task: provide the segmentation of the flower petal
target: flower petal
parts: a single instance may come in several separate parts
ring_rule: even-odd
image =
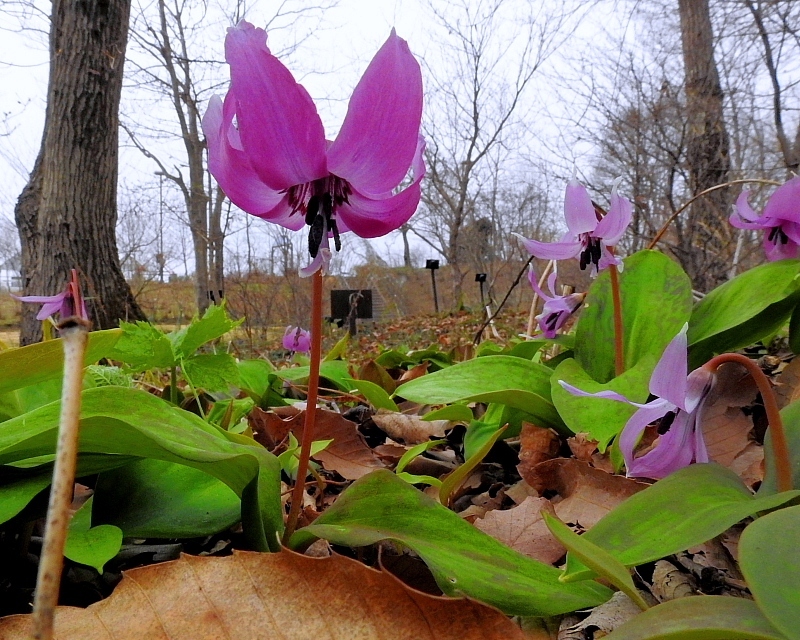
[[[791,259],[800,257],[800,248],[797,243],[791,240],[787,243],[775,242],[769,239],[769,232],[765,231],[763,243],[765,253],[768,261],[776,261],[786,259]]]
[[[560,242],[550,243],[540,242],[532,239],[528,239],[518,234],[513,234],[521,239],[524,247],[531,254],[538,258],[552,260],[557,260],[573,258],[579,255],[582,247],[580,242]]]
[[[373,197],[389,192],[403,180],[416,153],[422,112],[422,78],[419,64],[410,52],[407,42],[398,36],[393,28],[390,36],[372,60],[355,89],[349,103],[348,111],[339,134],[328,150],[328,170],[335,175],[344,178],[362,194]]]
[[[601,238],[605,246],[613,246],[617,244],[626,230],[631,221],[633,211],[632,204],[628,199],[617,195],[616,186],[611,195],[611,203],[607,215],[600,220],[595,229],[592,235]]]
[[[571,234],[576,237],[582,233],[594,231],[598,224],[597,216],[590,197],[586,188],[573,178],[567,185],[565,195],[564,210],[567,226]]]
[[[748,222],[754,222],[758,221],[760,217],[752,208],[749,203],[749,198],[750,192],[747,190],[743,190],[738,197],[735,206],[736,211],[741,219]]]
[[[662,435],[653,449],[642,456],[633,459],[629,465],[626,457],[627,475],[633,477],[646,477],[656,479],[661,479],[682,468],[691,464],[695,456],[694,419],[683,411],[679,411],[666,434]]]
[[[253,169],[246,154],[242,150],[238,132],[233,125],[235,101],[230,92],[225,100],[224,106],[218,95],[212,97],[202,121],[203,130],[208,144],[209,169],[228,198],[238,207],[247,212],[295,230],[299,229],[304,223],[302,216],[296,215],[290,217],[291,212],[286,195],[272,189],[263,182]]]
[[[593,393],[584,391],[562,380],[558,380],[559,384],[566,390],[573,395],[583,397],[595,397],[619,401],[642,407],[650,405],[639,405],[632,402],[620,394],[610,390],[605,390]]]
[[[779,187],[769,199],[764,211],[763,217],[768,220],[773,220],[778,219],[800,223],[800,176],[796,176]]]
[[[661,418],[676,407],[665,400],[655,400],[643,406],[628,420],[619,437],[619,448],[625,460],[628,475],[632,475],[631,469],[634,465],[634,450],[644,429],[653,422]]]
[[[225,44],[226,56],[231,72],[231,92],[234,97],[237,123],[244,149],[255,171],[267,186],[278,191],[324,177],[327,173],[325,157],[326,143],[323,126],[312,100],[305,89],[297,83],[287,68],[266,47],[266,32],[242,20],[238,26],[229,29]]]
[[[540,288],[535,272],[531,266],[528,273],[528,279],[530,284],[534,291],[541,299],[546,301],[552,298],[548,295]],[[556,274],[552,272],[550,278],[554,277]],[[552,286],[551,288],[551,294],[553,291]]]
[[[417,209],[421,194],[420,182],[425,174],[424,156],[425,142],[422,137],[418,137],[417,149],[412,164],[413,182],[401,192],[385,198],[373,198],[354,189],[347,201],[337,209],[337,221],[340,232],[351,231],[363,238],[371,238],[385,235],[397,229],[411,218]]]
[[[654,370],[649,383],[649,390],[651,394],[665,399],[686,411],[687,376],[688,371],[687,354],[687,340],[688,322],[675,337],[668,344]]]

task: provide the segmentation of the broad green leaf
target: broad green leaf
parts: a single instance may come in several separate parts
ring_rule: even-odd
[[[793,487],[800,488],[800,402],[795,401],[786,406],[780,411],[791,459],[791,466],[793,478]],[[764,442],[765,466],[765,474],[764,479],[758,491],[759,496],[777,493],[777,480],[775,471],[774,456],[771,439],[771,429],[767,429]]]
[[[168,335],[171,342],[176,359],[187,358],[193,354],[199,347],[224,335],[240,324],[243,320],[235,321],[230,318],[226,311],[226,305],[224,304],[210,306],[201,319],[195,318],[184,328]]]
[[[431,411],[422,416],[422,420],[431,421],[444,419],[456,422],[470,422],[473,418],[472,409],[464,404],[453,404],[441,408],[437,410]]]
[[[779,329],[787,320],[800,299],[800,260],[794,259],[768,263],[749,270],[713,290],[699,302],[692,313],[688,334],[691,368],[700,366],[715,354],[734,350],[751,344]]]
[[[122,334],[109,356],[114,360],[121,361],[135,370],[141,371],[152,368],[168,368],[173,366],[176,360],[170,340],[160,329],[147,322],[139,321],[135,323],[120,322],[120,327]]]
[[[623,322],[625,370],[633,368],[647,355],[659,357],[668,343],[681,329],[690,317],[692,304],[691,282],[678,264],[660,252],[645,250],[638,252],[624,260],[624,269],[619,275]],[[574,350],[576,360],[595,381],[605,383],[615,377],[614,354],[615,339],[610,274],[605,269],[590,286],[576,329]]]
[[[52,468],[48,466],[46,472],[35,476],[18,479],[0,486],[0,524],[9,520],[22,511],[32,499],[51,484]]]
[[[284,527],[280,504],[279,465],[276,458],[250,439],[226,432],[185,411],[176,408],[146,392],[118,387],[102,387],[85,391],[82,395],[81,428],[79,450],[81,454],[105,454],[115,460],[122,456],[135,456],[175,462],[201,470],[221,480],[242,498],[242,518],[248,543],[261,550],[278,550],[277,534]],[[59,403],[53,403],[3,423],[0,429],[0,465],[54,454],[59,418]]]
[[[241,519],[241,502],[235,492],[220,480],[195,468],[155,459],[145,459],[99,474],[95,490],[92,523],[114,525],[123,531],[125,537],[140,538],[188,538],[212,535],[233,526]]]
[[[93,497],[90,497],[88,501],[74,514],[70,523],[64,549],[64,555],[72,561],[92,567],[102,574],[105,564],[116,556],[122,546],[123,534],[118,527],[111,525],[103,525],[91,527]]]
[[[399,411],[397,405],[383,388],[378,385],[366,380],[353,380],[352,383],[357,391],[361,393],[368,402],[376,409],[384,409],[397,412]]]
[[[635,366],[607,383],[595,382],[576,360],[568,359],[561,362],[552,373],[552,395],[553,403],[564,421],[573,433],[587,433],[598,442],[598,447],[602,453],[611,439],[619,433],[637,408],[626,403],[608,399],[575,396],[561,386],[560,379],[582,390],[592,393],[610,389],[636,402],[645,402],[649,394],[649,379],[657,361],[657,356],[646,354]]]
[[[402,473],[407,465],[418,456],[434,447],[445,443],[447,440],[434,440],[421,443],[414,446],[405,452],[398,462],[395,468],[395,473],[398,474]]]
[[[796,637],[800,628],[800,567],[795,559],[800,545],[800,506],[794,506],[773,512],[756,520],[745,529],[741,536],[738,550],[740,567],[758,606],[773,625],[789,637]]]
[[[672,600],[643,612],[605,636],[605,640],[788,640],[769,623],[753,601],[742,598],[715,596],[693,596]]]
[[[246,397],[246,398],[216,401],[206,417],[206,421],[221,427],[226,430],[240,422],[245,416],[251,412],[255,405],[255,403],[252,398]]]
[[[584,534],[588,540],[605,549],[626,566],[634,566],[649,562],[703,543],[720,534],[739,521],[756,513],[776,508],[800,496],[800,490],[771,496],[754,497],[734,472],[715,463],[689,465],[625,500]],[[595,575],[569,553],[564,578],[571,580],[580,580]]]
[[[396,394],[415,402],[433,404],[461,403],[478,401],[499,403],[525,411],[535,417],[539,425],[563,429],[563,424],[550,399],[550,378],[553,372],[545,366],[512,356],[486,356],[460,363],[405,383],[398,390]]]
[[[331,361],[341,359],[344,357],[350,340],[350,334],[348,330],[337,342],[334,346],[324,357],[324,361]]]
[[[196,389],[203,389],[209,391],[226,391],[232,386],[239,385],[239,372],[236,361],[230,354],[206,354],[196,355],[181,362],[183,373]]]
[[[530,341],[523,341],[516,345],[509,351],[507,355],[524,358],[530,360],[540,351],[542,347],[550,342],[543,340],[532,340]]]
[[[392,368],[401,367],[410,364],[417,364],[406,355],[395,349],[383,351],[374,361],[387,369]]]
[[[334,383],[341,390],[346,392],[353,388],[353,384],[354,380],[350,374],[347,362],[339,360],[320,362],[320,376]],[[310,370],[309,366],[301,366],[276,370],[275,373],[281,379],[299,383],[307,381],[310,374]]]
[[[493,439],[495,435],[501,427],[501,421],[483,422],[485,421],[472,420],[467,428],[464,438],[464,455],[466,459],[470,459],[474,457],[478,451],[482,449],[486,443]]]
[[[63,368],[63,348],[61,338],[0,352],[0,394],[37,384],[46,380],[61,377]],[[118,329],[90,332],[84,361],[86,365],[94,363],[104,357],[109,357],[122,332]]]
[[[543,510],[542,515],[546,525],[554,537],[561,542],[564,547],[600,576],[606,579],[629,597],[640,609],[645,610],[649,608],[634,584],[628,569],[605,550],[599,547],[573,531],[558,518]]]
[[[275,378],[276,369],[271,363],[265,360],[245,360],[237,363],[239,371],[240,387],[257,402],[264,396]]]
[[[509,615],[550,616],[600,604],[611,596],[611,591],[598,584],[590,582],[567,585],[559,583],[557,569],[526,557],[480,531],[451,511],[386,470],[377,470],[358,480],[345,490],[326,511],[310,525],[296,532],[291,539],[291,548],[305,547],[318,537],[346,546],[364,546],[389,538],[412,548],[430,568],[438,584],[446,595],[465,596],[493,605]]]

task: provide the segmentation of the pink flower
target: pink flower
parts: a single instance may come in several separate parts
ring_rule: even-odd
[[[613,391],[603,391],[595,393],[584,392],[563,381],[559,381],[562,387],[574,395],[599,397],[625,402],[638,407],[621,432],[619,446],[624,457],[628,476],[660,479],[694,462],[703,463],[709,460],[702,429],[704,403],[716,379],[714,373],[702,367],[687,374],[687,324],[681,332],[668,344],[650,379],[649,391],[656,398],[645,404],[636,403]],[[634,450],[644,429],[654,421],[660,421],[659,428],[660,437],[655,447],[641,457],[634,457]]]
[[[311,345],[311,339],[310,332],[299,327],[288,326],[284,334],[282,343],[284,348],[289,351],[306,353],[309,352]]]
[[[598,215],[585,187],[574,179],[567,184],[564,207],[565,217],[568,230],[559,242],[547,243],[521,237],[524,246],[531,254],[540,259],[557,260],[579,257],[582,271],[591,264],[592,275],[612,264],[621,265],[621,260],[613,255],[609,249],[618,243],[631,220],[632,214],[632,206],[629,200],[618,195],[616,185],[612,192],[610,209],[603,218]]]
[[[61,320],[71,316],[80,316],[81,318],[88,319],[88,314],[83,297],[79,293],[77,297],[73,291],[77,285],[71,280],[62,292],[52,296],[16,296],[12,294],[12,297],[24,303],[41,304],[42,306],[35,319],[43,321],[57,313]],[[76,309],[75,301],[76,297],[80,300],[78,308]]]
[[[420,199],[420,182],[425,172],[423,157],[425,143],[419,134],[422,110],[422,84],[420,67],[405,42],[394,31],[372,60],[353,93],[340,131],[334,142],[326,141],[322,122],[308,93],[266,46],[266,32],[244,21],[228,31],[225,46],[232,82],[224,101],[214,95],[203,119],[203,129],[208,141],[209,169],[232,202],[249,213],[294,230],[309,225],[309,252],[314,261],[300,273],[306,276],[325,266],[330,259],[328,238],[333,237],[337,250],[340,246],[339,234],[350,230],[362,238],[380,237],[400,227],[414,214]],[[412,181],[404,190],[394,193],[411,169]]]
[[[800,175],[786,182],[773,193],[760,217],[755,213],[748,202],[749,192],[744,190],[737,199],[735,211],[730,217],[730,223],[735,227],[743,229],[765,229],[764,250],[769,261],[800,257]]]
[[[548,279],[548,285],[551,295],[547,295],[539,286],[534,272],[531,268],[528,275],[529,282],[536,293],[544,302],[542,313],[535,317],[543,334],[548,339],[555,338],[559,329],[564,325],[571,315],[575,313],[582,304],[585,297],[585,293],[575,293],[564,296],[555,295],[556,272],[551,273]]]

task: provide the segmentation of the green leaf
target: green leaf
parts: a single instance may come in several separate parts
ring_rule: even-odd
[[[800,568],[796,561],[797,550],[800,546],[800,506],[794,506],[773,512],[756,520],[745,529],[741,536],[738,550],[740,567],[758,606],[773,625],[789,637],[796,637],[800,628]]]
[[[464,438],[464,454],[466,459],[471,459],[484,447],[486,443],[493,440],[501,425],[501,421],[493,421],[489,422],[472,420],[467,428]],[[483,416],[486,418],[489,412]],[[493,405],[497,407],[503,405]]]
[[[124,372],[120,368],[115,366],[95,365],[89,365],[86,372],[92,381],[94,386],[113,386],[134,387],[133,376],[128,373]]]
[[[691,284],[688,277],[678,264],[660,252],[646,250],[638,252],[624,260],[624,269],[619,275],[623,322],[625,370],[633,368],[646,356],[659,357],[668,343],[681,329],[690,317],[692,304]],[[575,359],[594,380],[602,383],[610,381],[615,375],[613,306],[609,271],[605,269],[590,286],[576,329],[575,342]]]
[[[191,467],[155,459],[145,459],[99,474],[95,490],[92,522],[96,525],[102,524],[113,525],[121,529],[125,537],[142,538],[183,538],[213,535],[234,525],[241,519],[241,502],[234,491],[217,478]]]
[[[120,322],[122,334],[110,356],[114,360],[121,361],[135,370],[141,371],[152,368],[170,368],[177,362],[170,340],[161,330],[149,323],[141,321],[134,323]]]
[[[470,422],[473,418],[472,409],[464,404],[455,404],[443,407],[437,410],[431,411],[422,416],[422,420],[428,421],[441,420],[447,420],[457,422]]]
[[[606,636],[606,640],[788,640],[777,631],[762,614],[754,602],[743,598],[716,596],[692,596],[669,601],[638,615]]]
[[[575,396],[561,386],[558,381],[562,380],[582,390],[593,393],[610,389],[635,402],[645,402],[649,395],[649,380],[656,363],[656,356],[647,354],[635,366],[607,383],[599,383],[592,379],[576,360],[568,359],[561,362],[552,373],[552,399],[556,408],[569,429],[575,433],[587,433],[598,442],[598,447],[602,453],[611,439],[619,433],[637,408],[626,403],[607,399]]]
[[[52,378],[61,378],[63,368],[63,348],[61,338],[0,352],[0,394],[36,384]],[[94,363],[104,357],[109,357],[122,332],[118,329],[90,332],[84,361],[86,365]]]
[[[467,458],[463,464],[457,467],[445,477],[440,488],[439,495],[439,499],[442,504],[449,506],[451,498],[455,490],[463,484],[463,483],[472,472],[483,460],[496,442],[506,430],[505,425],[494,432],[473,455]]]
[[[333,361],[324,361],[320,363],[320,375],[333,383],[341,390],[346,392],[353,388],[354,380],[350,374],[347,362],[339,360]],[[310,374],[310,370],[309,366],[300,366],[276,370],[275,373],[281,379],[299,383],[307,381]]]
[[[82,394],[81,427],[79,449],[80,454],[105,454],[110,460],[128,462],[120,456],[136,456],[183,464],[203,471],[221,480],[242,498],[242,519],[248,543],[261,550],[278,550],[277,535],[284,527],[280,499],[280,467],[275,457],[249,438],[226,432],[181,409],[176,408],[146,392],[118,387],[101,387],[87,390]],[[54,454],[59,420],[59,403],[53,403],[3,423],[0,429],[0,465]]]
[[[206,417],[206,421],[221,427],[226,430],[240,422],[255,406],[253,398],[245,398],[216,401]],[[224,420],[227,424],[222,424]]]
[[[405,452],[398,462],[395,469],[395,473],[398,474],[402,473],[407,465],[418,456],[434,447],[445,443],[447,440],[434,440],[421,443],[414,446]]]
[[[271,363],[265,360],[245,360],[237,363],[239,371],[240,386],[242,390],[259,402],[266,393],[277,376],[275,375],[276,369]]]
[[[184,375],[192,384],[196,388],[200,388],[210,391],[226,391],[232,386],[239,385],[239,371],[235,360],[230,354],[200,354],[182,361],[181,365]]]
[[[47,472],[30,477],[22,478],[0,486],[0,524],[5,523],[22,511],[33,498],[50,485],[52,476],[52,467],[46,466]]]
[[[357,391],[359,391],[370,404],[376,409],[384,409],[397,412],[399,411],[397,405],[383,388],[378,385],[366,380],[353,380],[352,383]]]
[[[741,520],[758,512],[773,509],[799,496],[800,491],[793,491],[774,496],[754,497],[734,472],[715,463],[689,465],[625,500],[584,534],[587,539],[609,552],[626,566],[634,566],[649,562],[703,543],[720,534]],[[581,580],[595,575],[569,553],[564,576],[568,580]]]
[[[358,480],[345,490],[326,511],[310,525],[296,532],[291,539],[291,548],[304,547],[316,538],[328,539],[336,545],[363,546],[387,539],[395,540],[413,549],[430,568],[438,584],[445,594],[453,596],[467,596],[494,606],[510,615],[551,616],[602,603],[611,596],[611,591],[594,582],[566,585],[559,583],[557,569],[526,557],[480,531],[457,515],[386,470],[377,470]]]
[[[575,533],[569,527],[556,517],[543,510],[542,515],[546,525],[554,537],[560,541],[569,551],[600,576],[605,578],[625,594],[642,610],[647,610],[649,607],[635,586],[628,569],[611,555],[603,549]]]
[[[240,324],[244,320],[234,321],[227,315],[225,302],[223,304],[210,306],[201,319],[194,318],[188,326],[169,335],[173,350],[177,359],[188,358],[201,346],[222,336]]]
[[[102,525],[91,528],[92,508],[93,497],[90,497],[88,501],[74,514],[69,526],[63,554],[72,561],[92,567],[102,574],[105,564],[116,556],[121,547],[123,538],[122,532],[118,527],[111,525]]]
[[[337,342],[331,350],[324,356],[324,361],[331,361],[341,359],[344,357],[350,340],[350,334],[348,330]]]
[[[550,378],[553,372],[545,366],[512,356],[486,356],[460,363],[410,381],[400,387],[396,394],[415,402],[433,404],[461,403],[478,401],[495,402],[523,410],[535,417],[539,425],[563,430],[563,423],[550,399]]]
[[[713,290],[698,303],[691,316],[688,334],[691,368],[697,368],[716,354],[734,350],[751,344],[779,329],[787,320],[800,299],[800,260],[794,259],[768,263],[749,270]]]

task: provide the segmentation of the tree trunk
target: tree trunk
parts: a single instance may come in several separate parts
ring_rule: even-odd
[[[15,212],[21,242],[23,283],[26,295],[53,295],[64,289],[71,268],[78,268],[84,286],[90,315],[96,328],[111,328],[121,319],[145,319],[121,272],[116,241],[118,150],[118,115],[131,0],[53,0],[50,42],[51,61],[45,126],[39,154],[28,184],[20,195]],[[32,305],[24,305],[19,343],[28,344],[41,338],[41,330]]]
[[[690,188],[693,195],[727,181],[730,169],[729,140],[724,121],[723,106],[723,94],[714,57],[712,28],[708,0],[678,0],[684,61],[688,127],[687,154],[690,177]],[[687,227],[692,231],[685,236],[686,240],[679,249],[679,258],[689,274],[696,289],[706,291],[725,281],[733,248],[732,230],[728,222],[730,199],[727,189],[721,189],[700,199],[691,206]]]

